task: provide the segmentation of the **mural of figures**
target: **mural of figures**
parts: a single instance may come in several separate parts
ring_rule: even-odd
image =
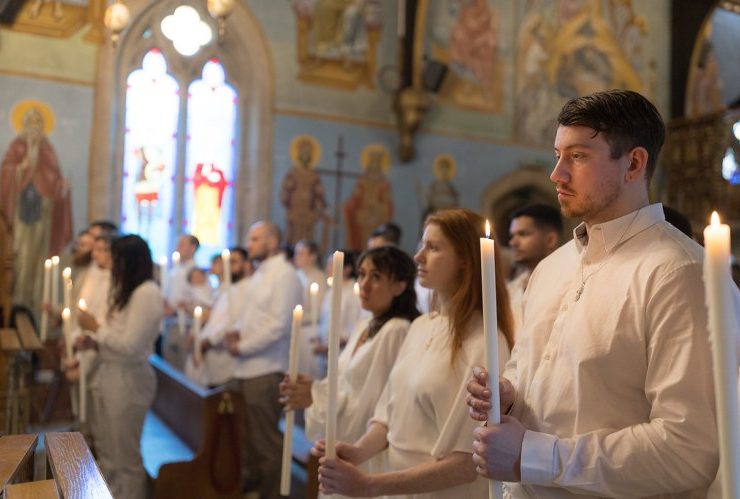
[[[165,165],[160,150],[155,146],[144,146],[136,149],[136,155],[140,160],[141,164],[134,187],[134,193],[138,210],[138,222],[144,235],[149,236],[150,234],[153,211],[157,205],[160,199],[160,192],[162,185],[162,175],[165,169]]]
[[[422,219],[422,226],[426,217],[437,211],[455,208],[459,206],[459,195],[457,190],[452,183],[456,173],[456,163],[453,157],[448,154],[440,154],[435,159],[433,165],[433,169],[435,180],[431,183],[426,192],[424,197],[425,203],[425,207]]]
[[[520,4],[522,22],[519,31],[516,77],[517,87],[517,104],[515,114],[516,139],[534,145],[548,146],[552,139],[553,127],[552,119],[567,99],[610,88],[623,88],[636,90],[652,98],[655,92],[656,62],[644,50],[649,33],[646,21],[635,13],[632,0],[529,0]]]
[[[302,239],[315,240],[315,227],[320,220],[324,220],[324,231],[327,230],[328,219],[325,192],[319,174],[315,169],[321,158],[321,146],[315,138],[309,135],[296,136],[291,142],[290,149],[290,155],[293,166],[283,179],[281,185],[281,202],[286,210],[287,227],[286,234],[286,241],[290,244],[294,244]]]
[[[346,238],[347,246],[353,250],[363,250],[366,246],[368,238],[373,229],[380,225],[392,221],[393,214],[392,190],[386,174],[390,167],[390,156],[388,151],[383,145],[373,144],[365,147],[361,154],[361,162],[363,173],[358,179],[350,198],[343,205]]]
[[[299,79],[312,83],[348,89],[353,89],[362,84],[372,87],[376,68],[376,53],[382,24],[381,15],[382,6],[380,0],[293,0],[293,9],[297,19],[297,55],[300,68]]]
[[[440,92],[440,98],[457,106],[474,110],[497,113],[501,110],[502,86],[505,64],[500,54],[499,11],[490,0],[447,0],[443,2],[429,3],[428,29],[431,45],[427,48],[432,58],[448,64],[450,71]]]
[[[193,234],[197,237],[202,244],[217,245],[220,240],[220,224],[214,222],[221,220],[221,215],[224,193],[228,183],[222,169],[218,168],[213,162],[197,164],[193,181],[195,191],[194,196],[194,208],[193,212],[194,222]]]
[[[48,138],[48,134],[53,130],[54,116],[51,109],[44,103],[37,101],[22,101],[15,106],[11,115],[12,123],[18,134],[10,144],[2,160],[0,171],[0,208],[13,227],[14,239],[13,243],[15,284],[13,291],[13,302],[35,308],[41,303],[43,261],[53,255],[59,255],[72,238],[71,197],[69,187],[62,174],[56,153]]]

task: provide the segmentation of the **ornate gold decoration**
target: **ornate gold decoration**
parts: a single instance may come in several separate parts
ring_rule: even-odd
[[[372,157],[376,157],[380,154],[380,166],[381,170],[384,174],[388,172],[390,168],[390,156],[386,147],[381,144],[370,144],[363,149],[361,153],[361,166],[364,172],[372,162]]]
[[[49,106],[45,103],[37,100],[30,99],[18,102],[13,108],[10,114],[12,126],[18,135],[23,131],[23,121],[26,114],[29,110],[34,108],[42,115],[44,126],[44,133],[47,137],[53,131],[55,123],[55,115]]]
[[[312,147],[311,154],[311,159],[308,164],[310,168],[314,168],[320,161],[322,153],[322,149],[320,144],[316,138],[310,135],[299,135],[292,140],[290,144],[289,154],[293,165],[301,164],[301,160],[299,158],[299,149],[302,144],[306,142],[310,143]]]
[[[448,153],[438,154],[433,163],[433,172],[436,178],[443,181],[450,181],[455,178],[457,168],[455,159]]]
[[[46,6],[44,1],[40,0],[28,2],[23,6],[11,28],[14,31],[57,38],[67,38],[73,35],[83,27],[87,21],[88,6],[65,4],[58,0],[54,0],[52,6]]]

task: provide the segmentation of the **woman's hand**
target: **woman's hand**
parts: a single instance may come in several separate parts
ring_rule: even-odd
[[[280,396],[280,401],[285,407],[286,411],[298,409],[303,409],[311,406],[312,402],[311,388],[313,380],[310,376],[299,374],[295,380],[291,381],[287,374],[283,379],[279,386]]]
[[[354,497],[370,497],[376,495],[372,489],[372,475],[365,474],[354,465],[342,459],[331,459],[324,457],[320,459],[319,476],[320,491],[327,494],[337,493]]]
[[[347,462],[354,465],[359,465],[367,459],[363,457],[362,451],[358,446],[341,442],[336,442],[336,453],[338,457]],[[314,445],[309,452],[314,456],[320,459],[325,456],[325,439],[321,439],[314,442]]]
[[[95,332],[99,329],[99,325],[97,321],[94,316],[87,311],[82,309],[78,308],[77,312],[78,322],[80,326],[83,330]]]
[[[73,357],[71,359],[65,357],[63,360],[63,370],[65,377],[70,383],[74,383],[78,381],[80,377],[79,361]]]
[[[74,346],[75,350],[82,351],[86,350],[93,349],[97,350],[98,344],[96,340],[90,335],[84,335],[84,334],[77,337],[75,341]]]

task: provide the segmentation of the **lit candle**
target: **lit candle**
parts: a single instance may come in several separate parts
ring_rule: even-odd
[[[311,314],[312,334],[317,334],[317,326],[319,314],[319,309],[320,305],[318,300],[319,286],[318,282],[312,282],[310,286],[310,298]]]
[[[174,251],[171,258],[173,266],[176,266],[180,264],[181,256],[179,252],[178,251]]]
[[[72,331],[71,316],[71,312],[69,308],[64,308],[62,312],[63,328],[63,332],[65,343],[66,350],[66,354],[67,358],[71,360],[73,355],[73,344]]]
[[[331,293],[331,303],[329,325],[328,352],[328,395],[327,418],[326,437],[325,444],[327,458],[335,459],[336,454],[335,448],[336,442],[337,401],[338,383],[338,360],[340,345],[340,317],[342,296],[341,291],[342,286],[332,286]],[[333,256],[332,276],[342,276],[344,262],[344,252],[336,251]]]
[[[87,404],[87,376],[89,356],[87,352],[78,352],[77,356],[79,363],[79,419],[82,423],[86,422]]]
[[[230,249],[224,249],[221,254],[222,259],[223,277],[223,284],[222,289],[225,294],[226,292],[227,310],[229,321],[233,321],[234,319],[231,296],[230,292],[232,283],[232,276],[230,264]]]
[[[79,300],[78,304],[78,308],[83,311],[87,311],[88,307],[87,306],[86,300],[83,298]]]
[[[51,259],[52,263],[51,284],[51,294],[50,303],[52,307],[57,307],[59,304],[59,264],[60,260],[59,256],[53,256]]]
[[[72,284],[72,271],[70,267],[65,267],[62,273],[63,279],[63,308],[71,308]]]
[[[44,275],[43,279],[42,302],[40,337],[42,343],[46,341],[48,334],[49,315],[48,308],[50,302],[51,282],[52,263],[51,259],[46,259],[44,263]]]
[[[295,412],[292,409],[285,414],[285,428],[283,445],[282,464],[281,482],[280,486],[281,496],[290,496],[293,429],[295,422]],[[298,364],[300,328],[303,317],[303,310],[301,305],[297,305],[293,312],[293,317],[289,357],[289,362],[288,379],[295,382],[298,372]]]
[[[165,289],[167,274],[167,268],[168,262],[167,257],[163,256],[159,258],[159,279],[160,289],[163,295],[165,294]]]
[[[730,229],[728,225],[720,223],[718,213],[712,212],[711,223],[704,231],[705,250],[704,267],[705,292],[713,357],[713,368],[719,436],[720,458],[720,474],[722,482],[722,497],[740,497],[740,422],[738,410],[737,360],[734,333],[734,310],[731,292],[732,287],[730,269]]]
[[[326,281],[327,283],[327,287],[331,288],[333,285],[333,276],[328,276]]]
[[[359,297],[360,293],[360,286],[358,282],[355,282],[353,286],[353,292],[354,296]]]
[[[485,229],[486,237],[480,239],[482,291],[483,319],[484,330],[486,362],[489,375],[489,387],[491,391],[491,407],[488,414],[488,423],[493,424],[500,424],[500,406],[498,376],[499,372],[498,335],[495,278],[495,257],[494,242],[490,237],[490,223],[486,221]],[[503,497],[502,485],[500,481],[490,480],[489,485],[489,498],[499,499]]]
[[[194,307],[193,318],[192,335],[193,339],[193,359],[196,366],[200,365],[202,362],[202,352],[200,346],[200,334],[203,309],[199,306]]]

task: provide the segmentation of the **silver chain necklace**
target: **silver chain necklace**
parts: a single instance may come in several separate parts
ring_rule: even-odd
[[[619,245],[620,244],[639,214],[642,208],[637,210],[637,211],[615,245],[613,246],[611,251],[606,255],[604,260],[598,268],[584,277],[584,268],[583,259],[581,259],[581,283],[575,294],[575,302],[578,302],[583,293],[586,283],[590,278],[601,270],[608,262],[609,258],[613,255]]]

